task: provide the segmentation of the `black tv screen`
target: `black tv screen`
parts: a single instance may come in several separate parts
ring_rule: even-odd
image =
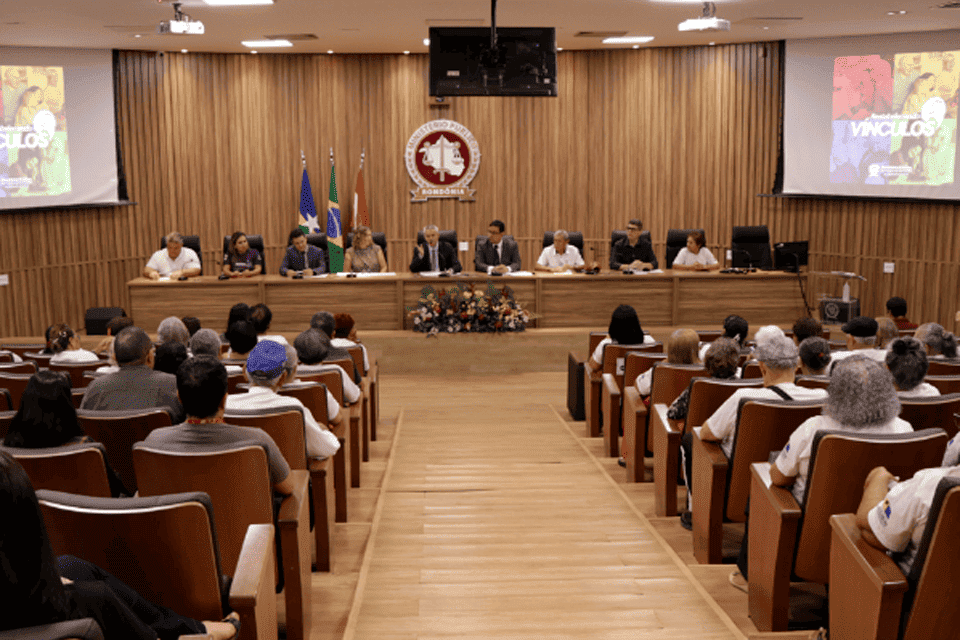
[[[774,257],[775,269],[779,270],[797,272],[800,266],[807,266],[809,250],[808,245],[808,241],[800,241],[796,242],[782,242],[774,245]]]
[[[495,50],[491,50],[491,30],[487,28],[455,27],[434,27],[429,29],[430,47],[430,96],[557,96],[556,72],[556,40],[554,28],[500,27],[496,29],[497,45]]]

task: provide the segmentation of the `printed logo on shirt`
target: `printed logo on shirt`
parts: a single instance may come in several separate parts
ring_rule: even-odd
[[[790,444],[788,443],[785,448],[784,451],[785,452],[789,452],[790,450]]]
[[[886,526],[891,516],[892,510],[889,501],[885,499],[881,504],[881,513],[880,520],[882,526]]]

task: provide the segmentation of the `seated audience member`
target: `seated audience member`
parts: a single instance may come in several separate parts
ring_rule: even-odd
[[[292,277],[298,274],[310,275],[308,271],[314,275],[320,275],[327,272],[326,257],[323,250],[318,247],[309,244],[303,231],[298,228],[289,233],[289,244],[279,269],[280,276]]]
[[[258,342],[256,332],[252,323],[248,321],[237,321],[231,325],[227,332],[230,348],[224,358],[231,361],[227,366],[228,375],[232,375],[243,372],[237,361],[241,361],[245,362],[251,350],[255,347]]]
[[[278,395],[277,390],[289,380],[295,379],[297,358],[295,349],[270,340],[261,340],[250,353],[247,362],[245,375],[252,386],[248,392],[228,395],[226,401],[226,410],[243,409],[272,409],[297,408],[303,411],[307,454],[314,457],[327,457],[336,453],[340,446],[337,437],[318,423],[314,417],[297,398]],[[337,402],[332,396],[328,394],[328,424],[338,425],[342,420]]]
[[[267,331],[269,331],[272,320],[272,312],[266,304],[260,303],[251,307],[250,314],[250,320],[256,331],[258,340],[271,340],[280,343],[287,346],[288,342],[282,335],[276,334],[267,335]]]
[[[846,336],[847,351],[836,351],[831,355],[834,362],[833,367],[841,360],[856,355],[861,355],[882,363],[886,357],[886,350],[876,349],[876,335],[878,327],[877,321],[872,318],[864,316],[858,316],[843,324],[841,329]]]
[[[920,342],[914,338],[910,337],[894,340],[886,356],[885,363],[892,375],[899,397],[904,398],[929,397],[942,395],[936,387],[923,381],[928,369],[928,360],[924,349]]]
[[[584,270],[586,266],[578,248],[569,243],[569,234],[564,230],[557,230],[554,234],[554,241],[552,245],[543,249],[535,265],[535,270],[553,272],[578,271]],[[597,266],[595,262],[590,268],[594,268]]]
[[[770,467],[770,475],[773,484],[783,487],[791,487],[791,492],[799,504],[803,504],[806,482],[814,435],[820,430],[837,430],[873,434],[909,433],[913,430],[910,424],[896,416],[900,413],[900,402],[895,390],[892,377],[883,365],[867,357],[858,355],[841,361],[833,368],[826,404],[821,415],[810,418],[802,423],[790,437],[787,444]],[[730,581],[736,588],[745,589],[744,581],[748,578],[748,541],[745,534],[737,562],[738,568],[730,577]]]
[[[816,318],[810,317],[804,317],[798,319],[793,326],[793,336],[795,343],[799,346],[806,338],[813,337],[822,338],[822,324]]]
[[[715,257],[705,245],[705,236],[698,231],[688,234],[686,246],[677,254],[670,268],[679,270],[690,271],[719,270],[720,266]]]
[[[201,264],[197,255],[192,249],[183,246],[183,237],[177,232],[172,232],[166,236],[166,249],[161,249],[154,253],[144,268],[142,273],[143,277],[158,281],[162,277],[175,280],[181,277],[188,277],[200,275],[201,271]]]
[[[95,363],[100,361],[99,357],[93,352],[81,348],[79,338],[70,327],[65,324],[57,324],[52,327],[49,343],[49,347],[54,355],[50,359],[50,364],[66,364]]]
[[[919,326],[906,318],[907,308],[907,303],[905,299],[901,297],[892,297],[886,301],[887,314],[895,323],[899,330],[915,330]]]
[[[54,556],[35,491],[26,473],[18,462],[5,452],[0,452],[0,513],[5,514],[0,520],[0,564],[5,568],[0,574],[0,595],[4,604],[4,613],[0,618],[0,632],[88,617],[95,619],[105,638],[142,639],[171,638],[193,634],[209,634],[215,640],[226,640],[239,637],[239,621],[234,613],[222,622],[200,621],[184,617],[148,601],[111,574],[92,564],[71,556]]]
[[[341,377],[343,388],[343,396],[346,403],[353,404],[359,400],[361,390],[343,368],[335,364],[324,364],[323,361],[327,356],[330,346],[330,339],[318,329],[308,329],[297,336],[293,343],[300,363],[296,371],[302,375],[332,371],[337,372]]]
[[[722,325],[723,337],[729,338],[733,340],[737,343],[741,355],[751,355],[751,349],[746,345],[746,341],[749,331],[749,324],[747,320],[740,316],[735,314],[731,314],[724,319]],[[710,343],[702,343],[700,346],[699,356],[702,361]]]
[[[71,396],[71,385],[69,377],[62,372],[41,370],[30,378],[22,395],[18,411],[13,418],[3,442],[4,446],[27,449],[50,448],[93,441],[83,431],[79,424]],[[118,497],[128,493],[119,478],[107,462],[106,469],[112,495]]]
[[[926,323],[919,326],[913,336],[925,346],[928,357],[932,359],[957,359],[957,340],[954,334],[946,331],[941,325],[934,323]]]
[[[208,355],[219,359],[220,355],[221,343],[219,337],[213,329],[200,329],[191,336],[188,346],[191,356]]]
[[[354,320],[350,314],[337,313],[334,317],[334,335],[331,339],[331,347],[347,349],[354,346],[360,346],[363,357],[364,376],[368,373],[370,366],[366,346],[362,344],[358,338]]]
[[[488,227],[488,237],[480,240],[476,247],[475,266],[476,271],[491,274],[503,274],[521,270],[521,259],[516,241],[509,237],[505,237],[505,224],[499,220],[493,220]]]
[[[960,477],[960,467],[955,462],[949,466],[920,470],[910,480],[900,481],[882,466],[874,468],[867,478],[862,499],[856,514],[856,521],[866,542],[876,548],[889,553],[905,575],[909,575],[926,526],[929,512],[940,480],[947,477]]]
[[[174,375],[181,364],[187,359],[188,355],[186,346],[178,342],[163,342],[155,347],[154,370]]]
[[[345,252],[344,265],[345,271],[377,273],[389,271],[382,248],[373,241],[372,231],[369,227],[362,225],[357,227],[354,232],[353,244]]]
[[[627,237],[619,239],[613,246],[610,257],[610,270],[653,270],[658,268],[658,262],[649,240],[641,235],[643,228],[641,219],[632,219],[626,224]]]
[[[153,370],[155,353],[152,341],[143,330],[137,327],[128,327],[118,334],[114,343],[114,355],[120,370],[94,379],[85,391],[80,409],[91,410],[119,410],[164,407],[169,409],[174,423],[182,422],[183,418],[183,408],[177,396],[176,379],[173,375]]]
[[[253,427],[243,427],[226,424],[223,417],[228,398],[226,370],[218,360],[209,356],[198,356],[189,359],[179,369],[176,376],[176,387],[184,407],[186,418],[182,424],[153,430],[144,441],[146,445],[160,450],[186,453],[213,449],[220,450],[229,445],[258,444],[266,450],[271,483],[275,492],[282,495],[288,495],[293,491],[288,476],[291,469],[271,437],[261,429]]]
[[[889,349],[890,344],[899,337],[899,332],[893,320],[887,317],[878,317],[876,319],[878,326],[876,337],[876,348],[880,349],[885,351]]]
[[[250,277],[263,273],[263,258],[258,251],[250,246],[246,236],[243,232],[237,231],[232,234],[228,246],[228,250],[223,259],[222,273],[231,278]]]
[[[231,307],[228,316],[226,327],[228,330],[235,322],[242,321],[250,321],[250,307],[244,303],[237,303]],[[224,344],[229,343],[226,330],[220,335],[221,343]]]
[[[718,338],[709,345],[703,361],[704,367],[709,376],[716,379],[733,379],[737,377],[739,358],[739,350],[736,343],[728,338]],[[672,420],[686,420],[689,405],[690,389],[689,386],[673,401],[668,410],[668,418]]]
[[[691,329],[678,329],[671,334],[665,344],[667,356],[666,362],[673,364],[684,364],[688,365],[697,364],[701,362],[698,352],[699,338],[697,333]],[[642,396],[650,395],[654,367],[639,375],[635,384],[638,391]]]
[[[435,225],[428,225],[423,228],[424,243],[419,243],[414,250],[413,257],[409,266],[411,272],[438,271],[451,271],[457,273],[463,271],[457,255],[457,249],[448,243],[439,241],[439,228]]]
[[[51,325],[46,328],[45,333],[45,340],[44,347],[41,352],[42,354],[47,355],[52,355],[53,353],[51,346],[51,333],[56,325]]]
[[[101,341],[93,351],[99,355],[109,354],[112,360],[112,346],[114,338],[121,330],[129,326],[133,326],[133,319],[128,316],[116,316],[107,321],[106,327],[107,335]]]
[[[188,344],[190,335],[186,325],[178,318],[174,316],[166,317],[158,326],[157,333],[157,340],[159,344],[174,342],[181,344],[185,346]]]
[[[186,316],[180,319],[187,328],[188,332],[191,337],[199,330],[201,329],[201,324],[199,319],[195,317],[191,316]]]
[[[325,334],[332,342],[325,360],[341,360],[348,359],[352,360],[350,353],[343,347],[334,345],[335,331],[336,323],[334,315],[326,311],[321,311],[313,315],[311,322],[311,328],[319,330]],[[359,384],[361,380],[361,374],[356,366],[354,368],[354,379],[355,383]]]
[[[800,365],[803,375],[827,375],[827,369],[832,360],[830,345],[828,341],[820,337],[808,337],[801,342],[798,349],[800,361]]]
[[[608,329],[608,335],[600,342],[587,362],[587,366],[593,371],[599,371],[603,365],[603,356],[605,348],[608,344],[627,345],[654,344],[655,340],[648,334],[644,333],[635,310],[631,305],[619,305],[612,314]]]

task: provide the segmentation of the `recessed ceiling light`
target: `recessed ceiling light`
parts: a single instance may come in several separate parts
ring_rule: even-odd
[[[558,51],[563,51],[563,48],[561,47],[557,47],[557,51],[560,52]]]
[[[638,44],[636,44],[631,47],[634,49],[639,49],[640,47],[640,45]]]
[[[907,13],[907,11],[905,10],[898,10],[896,11],[888,11],[887,14],[889,16],[894,16],[903,15]]]
[[[262,48],[291,47],[294,45],[289,40],[279,39],[269,39],[267,40],[258,40],[242,41],[241,44],[251,48],[257,47]]]
[[[332,54],[335,52],[332,50],[327,50],[327,54]]]
[[[430,40],[429,38],[425,38],[424,40],[423,38],[423,43],[425,46],[429,46],[430,44]]]
[[[408,50],[406,50],[404,51],[403,52],[404,55],[409,55],[410,53],[410,51]]]
[[[654,36],[644,36],[634,37],[628,36],[626,37],[611,37],[603,39],[601,43],[608,44],[640,44],[647,43],[653,40]]]
[[[205,4],[213,6],[233,6],[256,5],[270,5],[274,4],[273,0],[202,0]]]
[[[258,53],[257,50],[251,50],[250,54],[256,54]]]
[[[712,42],[712,41],[708,43],[710,47],[715,45],[715,42]]]
[[[181,53],[185,54],[188,53],[188,49],[181,49]]]
[[[769,30],[769,27],[768,26],[764,26],[763,29],[765,30]]]
[[[141,36],[141,34],[135,34],[134,37],[136,38],[140,38]]]

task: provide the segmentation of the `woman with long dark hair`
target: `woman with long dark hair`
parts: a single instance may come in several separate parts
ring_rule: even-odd
[[[263,258],[257,250],[250,247],[247,237],[243,232],[238,231],[233,233],[230,239],[228,251],[224,256],[223,265],[223,273],[231,278],[238,277],[248,277],[260,274],[263,269]]]

